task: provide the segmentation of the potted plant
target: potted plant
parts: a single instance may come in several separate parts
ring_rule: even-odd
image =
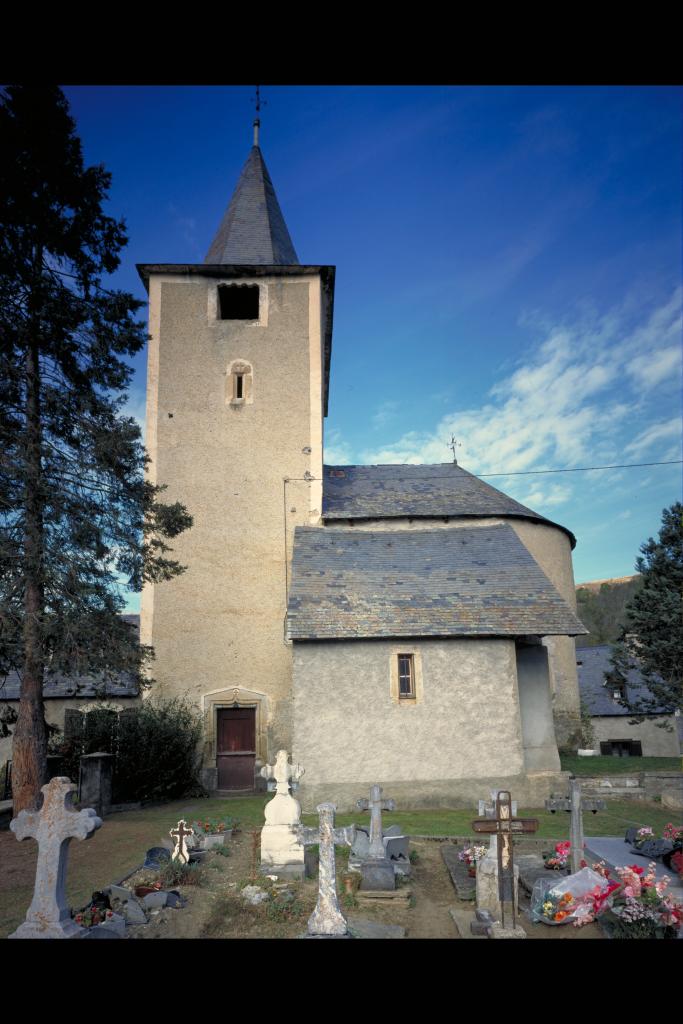
[[[197,837],[197,847],[202,850],[208,850],[224,844],[226,838],[231,838],[233,829],[238,824],[236,820],[230,817],[219,819],[208,818],[201,821],[192,821],[192,827]]]

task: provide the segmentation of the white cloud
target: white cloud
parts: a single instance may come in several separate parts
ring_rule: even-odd
[[[327,436],[324,441],[324,462],[329,465],[348,465],[353,463],[352,451],[348,442],[344,441],[341,436],[341,432],[337,429],[332,429],[328,431]]]
[[[514,371],[494,385],[485,404],[445,415],[431,432],[406,432],[394,442],[360,452],[362,463],[441,463],[450,462],[449,440],[452,434],[463,443],[457,454],[458,462],[473,473],[520,472],[532,469],[608,464],[628,461],[665,440],[680,436],[679,419],[647,427],[624,450],[623,433],[634,421],[643,424],[642,384],[644,375],[652,389],[666,379],[671,365],[670,345],[663,346],[677,329],[680,316],[680,289],[667,303],[637,319],[632,308],[614,309],[601,316],[588,312],[575,324],[545,325],[545,339]],[[558,506],[570,500],[573,488],[568,480],[553,483],[512,477],[488,481],[533,508]],[[595,473],[596,483],[613,484],[620,477]]]
[[[681,352],[679,344],[658,351],[637,356],[627,364],[626,370],[643,390],[650,390],[665,381],[680,382],[681,370]]]
[[[666,421],[652,424],[638,435],[625,449],[630,457],[639,458],[655,445],[663,440],[680,439],[681,435],[681,421],[678,417]],[[678,457],[679,448],[672,448],[675,453],[672,457]]]

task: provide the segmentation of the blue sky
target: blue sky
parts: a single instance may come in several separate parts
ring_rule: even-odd
[[[450,434],[459,440],[458,462],[473,473],[492,473],[681,459],[681,89],[673,87],[262,87],[261,146],[300,262],[337,265],[329,418],[324,429],[326,462],[450,462]],[[113,283],[146,299],[135,262],[202,262],[252,144],[253,87],[65,87],[88,163],[103,163],[113,176],[108,213],[126,218],[130,241]],[[577,582],[631,574],[640,543],[659,529],[662,509],[681,498],[681,465],[488,479],[490,483],[577,534],[574,567]],[[139,355],[130,410],[143,421],[146,354]]]

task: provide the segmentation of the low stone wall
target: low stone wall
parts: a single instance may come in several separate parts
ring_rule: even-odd
[[[568,772],[557,772],[503,777],[401,781],[381,778],[382,789],[396,802],[399,809],[425,809],[429,808],[474,809],[480,799],[487,799],[492,789],[509,790],[520,808],[543,807],[545,799],[555,792],[565,792],[568,788]],[[351,812],[356,810],[356,801],[377,781],[373,779],[349,783],[332,782],[315,785],[307,784],[304,775],[297,797],[301,802],[304,813],[313,813],[318,803],[328,801],[335,803],[339,812]],[[477,816],[473,809],[473,817]]]
[[[683,791],[683,773],[676,771],[646,771],[640,772],[636,771],[628,775],[617,774],[605,776],[580,778],[582,791],[587,794],[592,793],[606,799],[621,800],[625,799],[655,801],[662,798],[664,793]]]

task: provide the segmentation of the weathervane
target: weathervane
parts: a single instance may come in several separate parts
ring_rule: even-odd
[[[462,446],[459,442],[456,441],[454,435],[452,435],[450,443],[448,443],[448,447],[450,447],[453,451],[453,464],[456,465],[458,464],[457,461],[455,449]]]
[[[256,84],[256,98],[251,102],[255,102],[256,114],[257,115],[253,123],[254,131],[254,146],[259,146],[259,136],[260,120],[259,115],[261,107],[267,105],[267,101],[261,101],[260,94],[260,86]]]

